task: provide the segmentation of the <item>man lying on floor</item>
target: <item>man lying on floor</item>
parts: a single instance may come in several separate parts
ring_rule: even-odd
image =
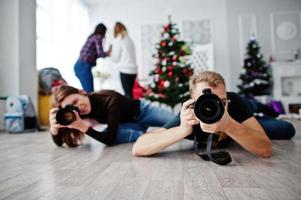
[[[182,107],[180,115],[176,117],[161,128],[147,134],[140,136],[134,145],[131,153],[136,156],[149,156],[160,152],[169,146],[178,142],[184,139],[189,139],[193,140],[195,137],[198,141],[206,143],[209,133],[215,133],[215,139],[212,145],[214,147],[221,147],[226,145],[232,139],[241,145],[244,149],[253,154],[263,157],[270,157],[272,153],[272,144],[266,133],[267,129],[275,127],[269,120],[263,127],[253,115],[253,112],[247,102],[237,94],[230,92],[226,92],[225,82],[222,76],[216,72],[206,71],[193,76],[190,81],[190,91],[192,99],[185,102]],[[225,106],[225,111],[221,119],[217,123],[211,124],[206,124],[200,121],[195,115],[194,110],[189,106],[192,104],[202,95],[204,89],[211,89],[212,93],[216,94],[221,100]],[[289,137],[294,135],[295,129],[288,123],[280,121],[281,127],[283,124],[288,128],[291,133],[288,133]],[[284,131],[282,135],[277,132],[276,138],[280,140],[283,135],[285,139],[289,138],[285,136],[286,130],[280,129]],[[273,134],[269,133],[270,138],[273,138]]]

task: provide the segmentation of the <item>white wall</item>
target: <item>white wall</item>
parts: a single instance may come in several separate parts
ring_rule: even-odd
[[[2,96],[14,94],[18,91],[19,87],[18,80],[19,76],[18,69],[18,60],[13,58],[18,57],[18,22],[19,17],[18,8],[18,0],[2,0],[0,3],[0,23],[2,27],[0,30],[0,90],[0,95]]]
[[[124,22],[135,42],[137,50],[138,63],[141,68],[141,36],[140,28],[142,24],[159,24],[166,23],[168,14],[171,13],[174,22],[179,23],[186,20],[198,20],[207,18],[211,20],[212,28],[212,39],[214,47],[214,56],[215,70],[219,72],[225,77],[229,90],[237,91],[238,77],[242,67],[241,64],[242,60],[240,55],[239,36],[239,30],[238,21],[239,15],[252,14],[256,15],[258,39],[266,61],[271,54],[271,30],[270,13],[277,11],[301,11],[301,0],[188,0],[184,1],[180,0],[151,0],[127,0],[126,3],[122,0],[85,0],[89,5],[90,16],[92,27],[100,22],[104,22],[110,29],[117,20]],[[108,32],[108,36],[112,33]]]
[[[237,90],[236,85],[238,84],[238,80],[239,74],[242,68],[242,60],[240,56],[239,31],[238,22],[239,15],[249,14],[253,14],[256,16],[258,41],[265,59],[267,62],[272,54],[272,42],[271,21],[270,17],[271,13],[275,12],[290,11],[301,11],[301,0],[228,0],[227,6],[228,18],[228,34],[229,48],[230,70],[230,75],[229,80],[234,80],[230,83],[235,92]]]
[[[174,22],[179,23],[186,20],[193,20],[210,19],[212,26],[212,40],[214,44],[215,62],[215,69],[221,73],[226,77],[229,77],[228,51],[227,36],[227,25],[226,0],[163,0],[165,1],[159,0],[127,0],[126,2],[122,0],[98,1],[90,1],[89,11],[92,28],[99,22],[104,22],[110,30],[107,32],[107,40],[110,40],[112,33],[112,28],[116,21],[121,21],[128,27],[129,32],[135,43],[137,51],[137,59],[139,67],[143,67],[141,64],[141,25],[146,24],[162,24],[167,22],[167,15],[170,13]]]
[[[36,35],[35,21],[36,5],[35,0],[0,0],[0,22],[1,26],[0,33],[0,96],[26,94],[30,96],[36,107],[37,103],[37,82],[36,59],[36,49],[35,45]]]

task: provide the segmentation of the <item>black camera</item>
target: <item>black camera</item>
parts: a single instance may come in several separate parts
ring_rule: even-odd
[[[223,103],[218,96],[212,93],[210,88],[208,88],[203,90],[203,95],[200,96],[194,104],[194,111],[197,118],[204,123],[208,124],[212,124],[218,122],[222,117],[224,113],[225,109]]]
[[[225,111],[225,109],[222,101],[221,100],[217,95],[213,94],[209,88],[203,90],[203,95],[201,95],[193,105],[193,107],[195,114],[198,119],[204,123],[208,124],[212,124],[218,122],[222,117]],[[213,134],[209,134],[207,141],[206,153],[204,154],[200,154],[197,149],[197,146],[198,142],[194,136],[194,144],[195,148],[194,149],[195,153],[203,159],[207,161],[210,160],[215,163],[221,165],[225,165],[229,164],[232,160],[230,155],[228,152],[224,151],[215,152],[211,152],[211,148],[213,140]]]
[[[79,108],[75,106],[71,105],[68,105],[63,108],[59,109],[56,114],[56,119],[57,123],[61,124],[62,125],[70,125],[72,123],[76,120],[76,116],[74,112],[75,111],[79,113]]]

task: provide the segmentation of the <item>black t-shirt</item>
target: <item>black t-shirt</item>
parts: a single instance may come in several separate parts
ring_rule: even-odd
[[[228,106],[228,112],[231,117],[236,121],[240,123],[244,121],[253,116],[253,113],[248,104],[245,100],[235,93],[231,92],[228,92],[227,95],[230,102]],[[199,124],[193,126],[193,130],[192,134],[188,135],[185,139],[193,140],[195,135],[197,140],[201,143],[206,143],[207,139],[207,138],[209,134],[202,131]],[[213,139],[213,146],[222,146],[228,143],[230,139],[230,138],[225,135],[226,134],[223,134],[219,135],[215,135]],[[180,125],[180,115],[178,115],[163,126],[166,129],[178,126]]]

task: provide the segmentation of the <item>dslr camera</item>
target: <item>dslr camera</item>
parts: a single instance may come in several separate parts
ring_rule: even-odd
[[[210,88],[208,88],[203,90],[203,95],[200,96],[193,105],[194,112],[197,118],[204,123],[208,124],[212,124],[218,122],[222,117],[224,113],[225,109],[223,103],[218,96],[212,93]]]
[[[79,111],[80,111],[78,107],[72,105],[68,105],[63,108],[59,109],[56,114],[56,119],[57,123],[61,124],[66,126],[71,124],[72,123],[76,120],[76,116],[74,112],[75,111],[79,113]]]
[[[225,109],[223,103],[219,97],[217,95],[213,94],[209,88],[203,90],[203,95],[200,96],[193,105],[194,112],[197,118],[204,123],[208,124],[212,124],[218,122],[222,117],[225,111]],[[223,151],[215,152],[211,152],[211,148],[213,140],[213,134],[209,134],[207,141],[206,153],[204,154],[200,154],[197,149],[197,144],[196,137],[194,137],[194,149],[195,153],[203,159],[207,161],[210,160],[215,163],[221,165],[225,165],[229,164],[232,160],[230,155],[229,152]]]

